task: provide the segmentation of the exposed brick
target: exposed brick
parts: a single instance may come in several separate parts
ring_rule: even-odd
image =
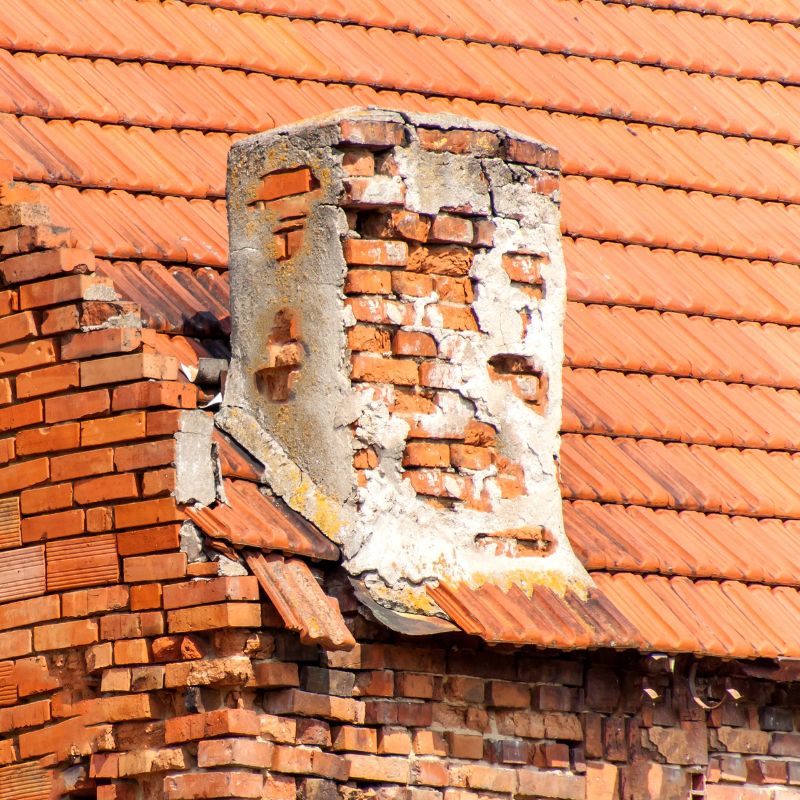
[[[471,250],[461,247],[446,245],[435,245],[429,246],[417,245],[410,248],[408,261],[406,269],[410,272],[460,277],[468,275],[472,262],[473,255]]]
[[[140,347],[142,339],[141,329],[130,328],[111,328],[68,334],[62,337],[61,348],[61,357],[66,360],[76,360],[114,353],[125,353],[133,351]]]
[[[354,754],[347,754],[345,758],[349,764],[351,780],[360,780],[407,784],[410,780],[410,765],[407,759],[398,757]]]
[[[69,592],[62,595],[62,616],[67,617],[87,616],[126,608],[129,600],[129,591],[127,587],[118,585],[92,588]],[[86,542],[91,543],[91,536]]]
[[[79,504],[91,504],[126,498],[134,498],[138,496],[138,486],[134,474],[109,475],[85,479],[74,482],[74,494],[75,502]]]
[[[344,144],[356,145],[367,148],[381,149],[404,144],[404,132],[402,124],[395,122],[361,121],[343,120],[340,124],[340,141]]]
[[[163,586],[163,605],[165,609],[171,609],[229,601],[258,601],[260,598],[258,580],[252,576],[225,576],[209,580],[191,581],[167,585]]]
[[[545,798],[557,798],[561,800],[585,800],[586,796],[585,778],[581,775],[573,775],[554,772],[548,772],[530,769],[523,769],[518,772],[519,786],[519,794],[530,797],[535,796]]]
[[[392,343],[392,350],[394,354],[406,356],[429,357],[436,357],[437,353],[437,346],[433,337],[428,334],[419,332],[398,330],[395,334]]]
[[[119,555],[124,556],[138,555],[178,549],[180,542],[180,525],[174,524],[156,527],[127,531],[118,534],[117,540]]]
[[[61,248],[25,254],[6,259],[0,263],[0,273],[6,283],[10,284],[31,281],[67,272],[82,273],[93,272],[95,267],[94,256],[90,251],[68,248]]]
[[[253,603],[220,603],[222,604],[207,605],[175,610],[168,612],[168,627],[170,632],[179,633],[227,628],[259,628],[261,623],[261,616],[260,605]],[[151,556],[145,558],[157,558],[157,556]]]
[[[393,291],[397,294],[413,297],[428,297],[433,291],[433,280],[431,276],[422,274],[396,271],[392,271],[391,278]]]
[[[5,492],[14,492],[46,481],[49,477],[49,460],[45,458],[38,458],[27,461],[15,463],[0,469],[0,484]]]
[[[260,774],[241,772],[212,772],[210,773],[189,773],[167,776],[163,783],[165,800],[192,800],[196,798],[262,798],[263,779]]]
[[[117,528],[148,527],[181,520],[184,516],[182,511],[177,506],[173,498],[161,498],[157,499],[114,506],[114,517]]]
[[[449,731],[444,734],[449,746],[449,754],[454,758],[473,759],[477,760],[483,758],[484,744],[482,735],[476,734],[468,734]]]
[[[474,236],[473,223],[468,219],[446,214],[438,214],[433,220],[429,234],[429,241],[460,244],[471,244]]]
[[[356,727],[347,725],[343,725],[333,729],[333,740],[332,745],[334,750],[339,751],[345,751],[369,753],[377,753],[377,732],[373,729]]]
[[[295,687],[299,686],[299,676],[297,663],[274,662],[254,662],[253,665],[255,686],[265,688],[274,688]]]
[[[85,275],[74,275],[20,286],[20,305],[21,309],[37,308],[62,304],[81,299],[111,299],[115,297],[113,283],[110,279],[102,277]]]
[[[352,380],[357,381],[366,381],[380,383],[392,383],[400,385],[415,385],[418,381],[418,367],[414,361],[379,357],[371,355],[357,354],[352,357]]]
[[[346,294],[390,294],[392,290],[390,273],[387,271],[364,269],[352,269],[347,272],[345,281],[344,290]]]
[[[144,442],[140,444],[118,447],[114,450],[114,462],[117,470],[121,472],[136,470],[168,465],[174,463],[176,443],[174,439],[164,439],[164,440]]]
[[[132,611],[157,608],[161,608],[162,588],[161,583],[153,583],[149,584],[139,584],[135,585],[130,588],[130,607]],[[119,538],[117,541],[119,550]]]
[[[434,679],[432,675],[428,674],[403,672],[396,675],[395,682],[397,696],[428,699],[433,698],[434,686]]]
[[[72,503],[72,485],[67,483],[26,490],[20,496],[22,514],[36,514],[70,507]]]
[[[112,410],[117,411],[165,406],[169,407],[190,409],[196,407],[197,401],[197,390],[194,385],[175,381],[162,381],[152,380],[144,382],[123,385],[114,388],[112,398]]]
[[[343,243],[343,251],[345,259],[349,264],[391,266],[404,266],[408,258],[408,247],[405,242],[397,241],[358,239],[346,239]]]
[[[27,543],[37,542],[55,538],[72,536],[83,532],[85,528],[85,521],[84,512],[80,509],[73,509],[64,511],[25,518],[22,520],[21,527],[22,542]]]
[[[48,423],[56,423],[66,420],[79,419],[107,413],[110,407],[109,393],[105,390],[94,390],[96,391],[77,393],[62,397],[50,398],[45,399],[45,418]]]
[[[138,411],[107,418],[87,420],[81,422],[81,444],[85,447],[142,438],[146,435],[146,417],[144,412]]]
[[[33,631],[35,649],[40,652],[44,651],[66,649],[87,645],[98,641],[98,632],[97,623],[92,620],[78,620],[51,624],[35,627]]]
[[[21,428],[39,423],[43,421],[43,410],[41,400],[34,400],[22,403],[15,403],[14,405],[0,409],[0,432]]]
[[[245,738],[229,738],[212,740],[200,741],[198,745],[198,767],[205,768],[227,766],[241,766],[262,769],[271,762],[273,747],[272,743],[256,741]]]
[[[226,735],[258,736],[261,731],[258,714],[250,710],[225,708],[219,710],[170,718],[165,721],[165,740],[167,744],[178,743]]]
[[[78,453],[51,458],[51,476],[54,481],[59,481],[111,472],[114,467],[113,459],[114,451],[110,448],[102,448],[93,450],[83,450]]]
[[[269,713],[278,714],[292,714],[351,722],[358,722],[363,715],[363,704],[359,701],[341,697],[329,696],[300,691],[296,689],[286,689],[269,694],[265,702],[265,708]]]
[[[80,441],[80,426],[77,422],[26,430],[17,434],[16,447],[18,456],[29,455],[52,451],[75,449],[79,447]]]
[[[124,580],[129,583],[144,582],[181,578],[185,576],[186,564],[186,553],[169,553],[125,558],[123,562]]]
[[[86,387],[147,379],[173,381],[178,377],[178,360],[171,356],[162,356],[157,354],[139,353],[82,362],[80,366],[81,374],[81,386]]]
[[[37,320],[37,318],[34,312],[27,311],[16,314],[10,316],[0,317],[0,344],[6,344],[11,342],[15,342],[35,337],[39,334]]]

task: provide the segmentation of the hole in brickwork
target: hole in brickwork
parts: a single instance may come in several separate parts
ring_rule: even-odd
[[[693,773],[691,776],[691,786],[689,794],[690,800],[700,800],[706,797],[706,779],[704,773]]]
[[[274,402],[285,402],[291,398],[293,388],[299,376],[303,358],[303,345],[300,338],[300,326],[299,317],[293,309],[281,309],[276,313],[271,331],[267,341],[265,363],[255,372],[255,380],[259,392],[268,399]]]

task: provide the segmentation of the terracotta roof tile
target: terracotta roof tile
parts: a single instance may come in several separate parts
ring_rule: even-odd
[[[187,507],[186,514],[210,537],[223,539],[237,546],[282,551],[317,559],[337,560],[339,556],[339,549],[312,525],[286,506],[282,501],[265,495],[252,483],[246,480],[236,480],[226,479],[224,483],[227,500],[212,507],[197,508]]]
[[[288,628],[299,633],[301,641],[311,644],[318,644],[329,650],[351,650],[356,644],[342,617],[336,600],[325,595],[305,562],[299,559],[287,559],[274,555],[268,556],[249,550],[245,555],[248,564]]]

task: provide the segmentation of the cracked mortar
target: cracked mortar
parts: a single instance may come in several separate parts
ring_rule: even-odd
[[[525,137],[456,117],[411,115],[377,110],[350,111],[247,138],[232,148],[229,165],[228,203],[231,247],[232,361],[224,402],[216,422],[265,464],[265,479],[270,488],[342,546],[347,570],[362,580],[378,603],[403,612],[440,613],[424,588],[437,582],[530,587],[543,583],[560,593],[571,588],[583,595],[592,584],[564,535],[556,470],[559,445],[565,282],[556,194],[540,194],[533,185],[543,172],[529,163],[508,163],[511,147],[543,148]],[[343,253],[342,240],[365,237],[361,225],[368,215],[401,211],[428,222],[492,225],[492,241],[468,244],[471,325],[446,322],[453,305],[434,289],[421,297],[369,293],[356,316],[345,288],[349,266]],[[437,348],[437,358],[412,362],[428,376],[417,391],[405,379],[351,379],[351,356],[364,357],[367,367],[412,369],[411,360],[350,352],[347,333],[367,321],[389,331],[429,335]],[[478,422],[496,431],[496,443],[484,448],[491,460],[471,468],[449,463],[437,470],[413,470],[403,461],[410,444],[421,441],[462,448],[466,429]],[[520,378],[511,370],[499,378],[488,366],[498,358],[525,365],[525,379],[543,387],[539,405],[518,389]],[[354,150],[388,173],[352,179],[343,166],[344,154]],[[509,253],[539,265],[541,291],[507,269]],[[515,540],[515,531],[546,530],[550,549],[534,556]],[[396,404],[413,391],[428,402],[428,410],[400,414]],[[286,221],[287,202],[275,187],[306,179],[301,189],[283,189],[304,212]],[[265,355],[276,343],[277,318],[297,320],[275,357]],[[264,390],[263,373],[292,381],[279,400]],[[373,451],[376,463],[354,470],[353,455]],[[430,144],[432,130],[447,143],[462,135],[468,146]],[[422,252],[418,276],[430,272],[445,286]],[[459,239],[429,239],[428,248],[459,245]],[[282,363],[286,342],[303,355]],[[512,473],[522,476],[514,493],[503,487]],[[377,262],[371,269],[381,273],[404,265]],[[293,224],[285,253],[275,242]]]

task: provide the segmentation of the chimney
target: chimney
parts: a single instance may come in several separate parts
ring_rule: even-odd
[[[560,241],[557,151],[502,128],[446,115],[426,116],[374,109],[350,110],[249,137],[232,147],[228,173],[233,359],[219,423],[264,463],[268,487],[341,546],[347,570],[374,603],[390,611],[442,615],[426,589],[439,583],[529,588],[539,584],[584,595],[591,581],[572,551],[563,530],[558,472],[565,277]]]

